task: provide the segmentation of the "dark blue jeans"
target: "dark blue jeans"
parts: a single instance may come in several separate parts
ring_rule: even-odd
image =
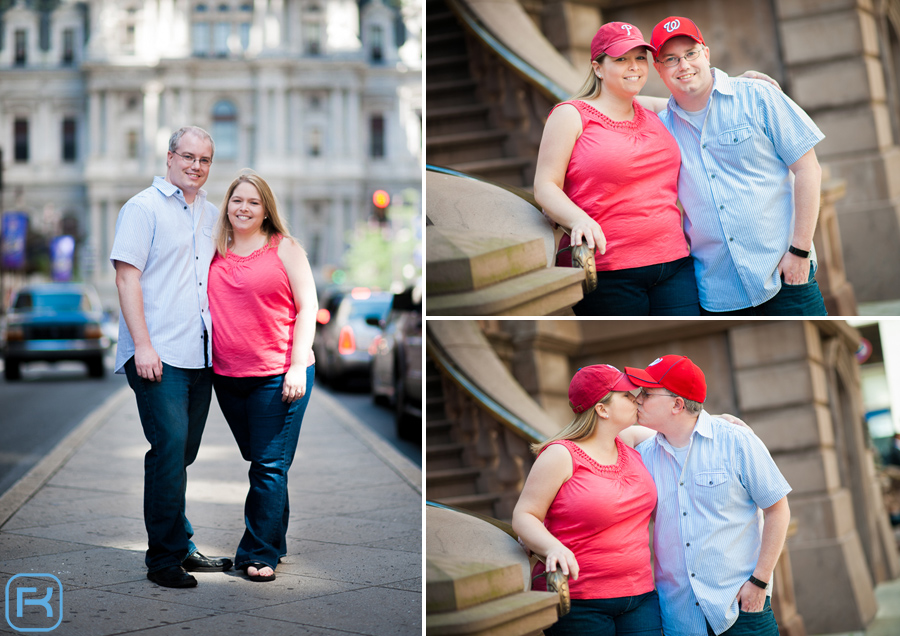
[[[544,631],[546,636],[660,636],[662,632],[660,608],[657,592],[654,590],[643,595],[606,599],[572,599],[570,612]]]
[[[779,632],[772,609],[770,605],[770,600],[767,596],[764,606],[763,611],[759,612],[751,613],[740,611],[737,621],[727,630],[721,636],[779,636]],[[716,636],[710,625],[707,622],[707,631],[709,636]]]
[[[774,297],[758,306],[744,309],[726,312],[710,312],[704,309],[701,310],[702,315],[722,316],[729,315],[764,316],[826,316],[827,314],[823,298],[815,278],[815,270],[811,266],[808,282],[800,285],[790,285],[785,283],[782,275],[782,287]]]
[[[245,531],[236,552],[235,567],[240,568],[252,562],[264,563],[275,569],[280,558],[286,554],[286,533],[289,519],[288,482],[287,476],[295,454],[302,421],[314,384],[314,364],[306,369],[307,378],[306,392],[303,398],[290,403],[281,402],[284,375],[261,377],[229,377],[216,374],[214,380],[217,399],[235,438],[243,458],[250,462],[249,478],[250,486],[245,502]]]
[[[197,550],[192,540],[193,529],[185,514],[186,469],[196,458],[210,405],[212,386],[212,369],[182,369],[163,363],[162,380],[157,382],[143,379],[137,374],[134,358],[130,358],[124,367],[129,384],[134,391],[144,434],[151,447],[144,457],[144,518],[149,541],[145,561],[150,573],[180,563],[185,558]]]
[[[636,268],[608,271],[597,271],[598,287],[573,306],[574,314],[581,316],[617,315],[622,316],[661,315],[699,315],[699,301],[692,256],[670,262]]]

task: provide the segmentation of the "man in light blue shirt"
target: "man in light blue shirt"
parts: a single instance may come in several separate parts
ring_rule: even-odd
[[[813,147],[825,137],[803,110],[770,83],[728,77],[724,72],[710,67],[710,53],[697,26],[687,18],[672,16],[656,25],[650,41],[657,51],[654,66],[672,94],[667,109],[659,116],[680,145],[682,160],[678,189],[685,216],[684,225],[694,259],[701,306],[706,314],[772,315],[823,315],[827,313],[815,277],[815,255],[813,241],[820,203],[821,170]]]
[[[702,407],[707,388],[703,372],[685,356],[666,355],[644,369],[625,368],[630,380],[643,387],[638,399],[638,424],[656,430],[657,434],[636,446],[658,489],[658,503],[654,518],[654,574],[662,612],[664,633],[668,636],[705,636],[710,635],[745,636],[777,636],[778,630],[770,604],[773,571],[785,541],[790,515],[786,494],[791,490],[762,442],[748,429],[709,415]]]
[[[152,186],[135,195],[120,210],[110,259],[115,269],[121,310],[115,372],[125,373],[135,394],[144,434],[151,447],[145,457],[144,514],[149,543],[145,559],[149,579],[160,586],[180,588],[197,586],[197,580],[186,571],[222,571],[231,568],[232,560],[202,556],[191,539],[194,530],[185,515],[186,469],[196,458],[211,399],[212,382],[210,333],[212,328],[207,293],[208,269],[215,251],[212,235],[218,212],[201,187],[207,180],[215,146],[209,134],[199,127],[183,127],[170,137],[166,178],[156,177]]]

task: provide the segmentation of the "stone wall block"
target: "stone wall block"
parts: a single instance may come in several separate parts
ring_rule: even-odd
[[[776,464],[789,484],[792,488],[791,496],[818,494],[825,492],[835,492],[840,486],[840,477],[836,455],[834,449],[827,448],[804,452],[799,452],[786,455],[778,455],[774,457]]]
[[[800,360],[811,357],[817,360],[822,359],[820,342],[815,327],[807,321],[778,321],[769,323],[756,323],[731,329],[728,334],[732,355],[732,362],[735,369],[745,369],[789,361]]]
[[[779,27],[783,49],[783,61],[788,65],[808,63],[820,63],[826,60],[832,60],[863,55],[879,55],[877,28],[871,14],[859,11],[855,8],[850,10],[809,16],[780,22]]]
[[[792,541],[799,542],[810,542],[838,538],[855,531],[851,493],[848,489],[842,488],[830,494],[796,495],[792,491],[788,496],[792,522],[796,521],[797,532]]]
[[[896,248],[895,238],[900,236],[900,205],[887,201],[884,206],[869,208],[863,212],[851,211],[840,213],[838,217],[844,245],[860,245],[861,249],[846,249],[844,255],[848,279],[853,280],[854,288],[857,298],[861,301],[867,301],[900,298],[900,277],[893,275],[876,276],[873,272],[895,273],[900,271],[900,252]]]
[[[878,155],[855,156],[844,159],[836,158],[828,162],[833,175],[855,185],[853,188],[847,188],[845,196],[835,203],[838,209],[851,209],[858,208],[873,201],[900,199],[900,148],[895,146]]]
[[[828,542],[817,541],[809,542],[798,541],[796,536],[789,541],[794,577],[795,589],[798,611],[803,616],[808,632],[814,634],[861,631],[865,629],[875,616],[877,608],[872,584],[858,535],[854,532]]]
[[[791,91],[791,97],[806,110],[839,107],[873,101],[885,101],[886,95],[883,67],[879,59],[868,57],[855,57],[818,65],[796,67],[789,72]]]
[[[740,415],[763,442],[773,455],[823,446],[832,446],[834,440],[830,410],[824,405],[810,403],[793,407],[747,412]]]
[[[816,16],[830,12],[850,9],[863,8],[872,11],[872,0],[776,0],[776,8],[779,19],[788,19],[809,16]]]
[[[820,159],[826,158],[830,162],[834,156],[843,157],[855,153],[870,152],[888,149],[894,143],[890,123],[890,116],[885,104],[874,103],[855,107],[850,107],[835,111],[825,111],[818,113],[810,113],[817,125],[825,135],[825,139],[816,146],[816,152]]]
[[[827,402],[827,385],[821,364],[810,360],[791,361],[776,365],[739,370],[734,373],[740,413],[758,410],[809,403],[813,401]]]

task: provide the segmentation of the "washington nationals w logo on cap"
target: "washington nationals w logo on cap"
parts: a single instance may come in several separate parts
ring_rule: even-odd
[[[676,19],[665,23],[663,27],[666,31],[670,33],[679,28],[681,24],[680,20]]]

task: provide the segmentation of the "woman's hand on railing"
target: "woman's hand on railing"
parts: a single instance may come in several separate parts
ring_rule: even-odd
[[[577,221],[572,227],[569,232],[572,245],[581,245],[582,241],[586,242],[588,247],[593,250],[596,249],[601,255],[605,254],[606,248],[606,239],[598,223],[585,215],[585,219]]]
[[[546,571],[554,571],[559,567],[566,576],[577,581],[579,570],[579,566],[573,552],[561,544],[549,551],[545,559]]]

